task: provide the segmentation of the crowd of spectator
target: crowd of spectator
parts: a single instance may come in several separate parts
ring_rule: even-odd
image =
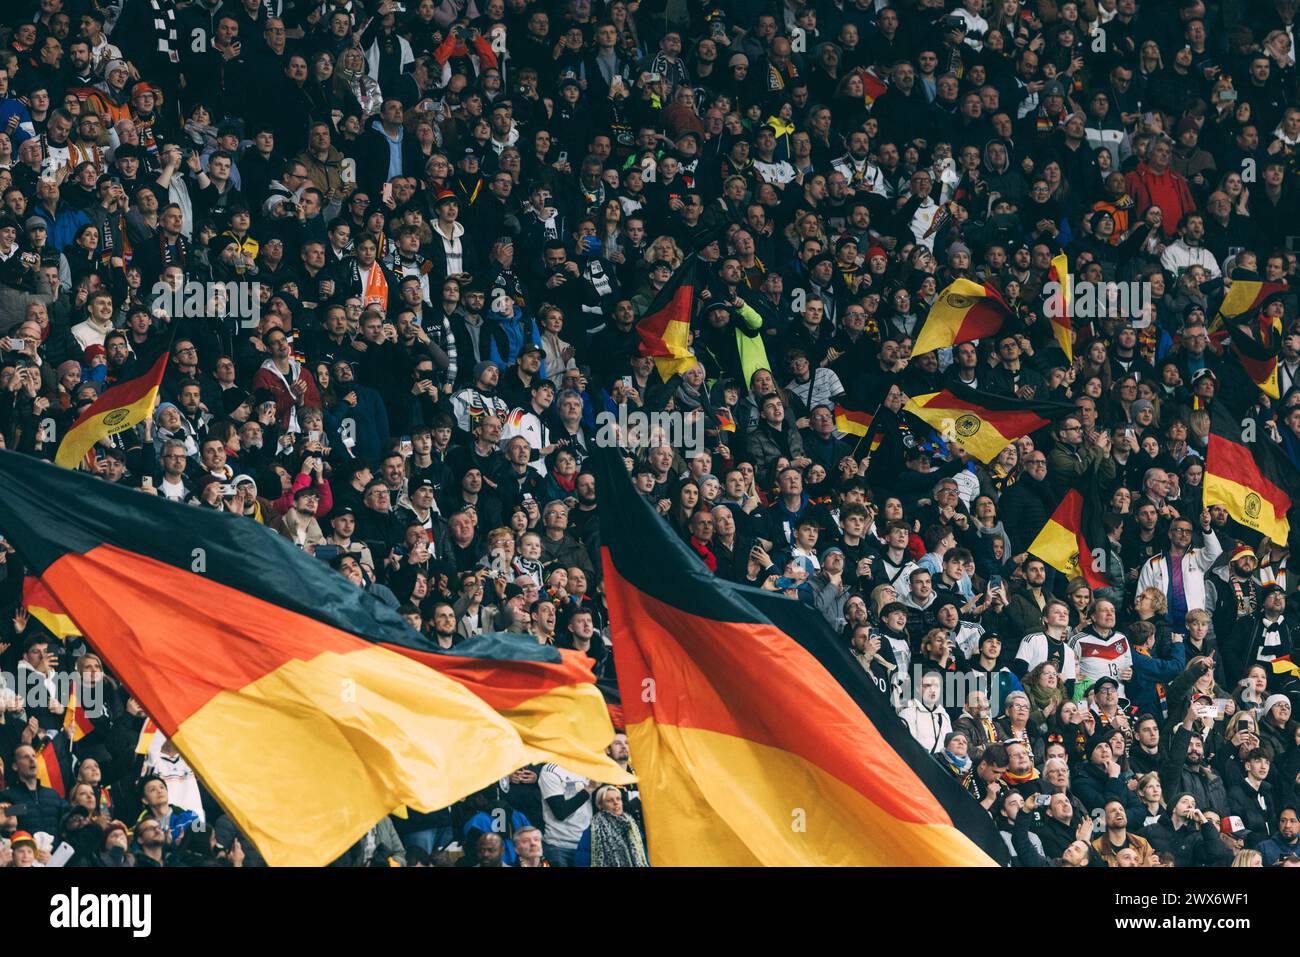
[[[17,0],[0,13],[0,431],[4,447],[46,459],[103,389],[142,374],[161,342],[171,346],[156,412],[137,427],[102,440],[82,466],[105,481],[266,525],[390,607],[443,649],[490,630],[586,653],[602,689],[615,687],[611,620],[602,596],[597,486],[587,466],[605,413],[663,411],[703,426],[699,448],[621,432],[633,483],[718,578],[783,592],[826,616],[922,746],[989,811],[1019,866],[1250,866],[1300,863],[1298,686],[1291,669],[1300,572],[1288,568],[1292,542],[1261,537],[1203,498],[1210,407],[1228,401],[1300,470],[1300,180],[1297,0],[330,0]],[[10,690],[0,708],[0,865],[239,866],[260,861],[170,742],[142,733],[147,718],[82,638],[53,636],[21,606],[22,556],[2,543],[0,670],[49,691],[39,703]],[[638,795],[549,765],[527,767],[447,810],[380,821],[339,865],[646,866],[649,846]],[[909,398],[954,386],[1074,408],[986,464],[903,409]],[[1279,318],[1278,397],[1218,394],[1236,363],[1214,320],[1232,283],[1260,279],[1283,287],[1262,309]],[[1099,490],[1105,531],[1097,580],[1069,579],[1028,549],[1069,490]],[[689,256],[705,271],[691,320],[695,367],[664,382],[635,327]],[[917,355],[912,346],[941,290],[959,278],[992,285],[1014,313],[997,334]],[[1075,319],[1067,357],[1044,310],[1051,259],[1063,252],[1078,283],[1136,283],[1132,307]],[[92,732],[71,745],[57,678],[74,671],[103,694]],[[63,796],[37,780],[43,747],[67,749]],[[870,438],[837,431],[836,405],[875,413]],[[621,733],[608,753],[636,768]]]

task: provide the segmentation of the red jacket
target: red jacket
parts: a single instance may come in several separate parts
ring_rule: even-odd
[[[289,428],[290,418],[295,405],[295,398],[282,377],[278,374],[273,365],[273,360],[267,359],[256,373],[253,380],[253,389],[268,389],[274,393],[277,407],[277,421],[282,430]],[[306,382],[306,391],[303,398],[303,407],[321,408],[320,395],[314,378],[301,364],[291,359],[291,374],[296,372],[296,377],[290,381],[300,378]]]
[[[1197,209],[1186,179],[1171,168],[1167,169],[1163,174],[1154,174],[1145,161],[1125,177],[1126,190],[1133,197],[1135,204],[1131,221],[1141,218],[1151,206],[1159,206],[1163,214],[1162,229],[1166,237],[1171,238],[1176,235],[1178,226],[1183,216]]]

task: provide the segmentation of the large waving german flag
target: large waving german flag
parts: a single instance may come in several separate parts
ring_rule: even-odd
[[[891,707],[822,616],[801,602],[717,579],[636,493],[615,450],[601,449],[593,456],[600,495],[604,577],[614,639],[613,647],[630,744],[638,772],[652,863],[659,866],[835,865],[988,865],[1005,859],[1006,851],[987,813],[913,740]]]
[[[1287,284],[1260,280],[1239,279],[1233,281],[1209,329],[1210,333],[1217,333],[1229,323],[1243,317],[1248,318],[1257,314],[1269,299],[1287,292],[1289,288]]]
[[[528,752],[513,726],[462,684],[373,642],[380,604],[264,526],[214,511],[179,507],[166,501],[7,451],[0,453],[0,527],[111,669],[175,744],[233,819],[272,865],[322,865],[338,857],[379,819],[401,806],[429,812],[449,805],[528,762]]]
[[[1256,321],[1242,323],[1234,327],[1230,337],[1231,346],[1237,362],[1256,388],[1274,399],[1280,399],[1278,371],[1279,353],[1282,334],[1281,316],[1270,317],[1261,313]],[[1253,405],[1254,396],[1250,396],[1250,401]]]
[[[995,334],[1013,313],[1001,295],[993,286],[959,278],[940,292],[926,319],[915,344],[914,353],[919,355],[962,342],[983,338]]]
[[[694,366],[697,360],[690,347],[690,328],[698,293],[705,283],[700,274],[700,262],[697,256],[691,255],[686,259],[656,296],[636,326],[640,341],[640,355],[653,357],[662,380],[667,381],[672,375],[684,373]]]
[[[1073,361],[1072,299],[1073,301],[1072,278],[1070,273],[1068,257],[1064,252],[1052,258],[1046,281],[1056,284],[1056,290],[1046,304],[1046,313],[1051,323],[1055,339],[1069,362]]]
[[[165,349],[141,375],[118,383],[104,391],[76,421],[64,436],[56,452],[55,463],[65,468],[76,468],[98,441],[131,428],[153,413],[171,349]]]
[[[1288,513],[1293,506],[1294,477],[1289,464],[1271,442],[1258,436],[1250,443],[1242,439],[1243,425],[1217,400],[1210,409],[1211,420],[1203,483],[1203,497],[1205,505],[1222,504],[1233,519],[1279,543],[1287,542],[1289,534]]]
[[[1071,578],[1083,576],[1092,588],[1105,588],[1110,586],[1109,578],[1102,571],[1089,543],[1089,538],[1097,536],[1095,531],[1090,536],[1086,530],[1091,523],[1085,519],[1084,497],[1078,489],[1070,489],[1040,532],[1029,546],[1028,551]],[[1098,538],[1096,545],[1103,545]]]
[[[959,442],[978,459],[989,465],[1006,447],[1017,439],[1046,427],[1055,419],[1073,412],[1073,407],[1064,403],[1028,400],[998,396],[954,384],[943,391],[911,397],[904,410],[915,415],[937,430],[944,440]]]

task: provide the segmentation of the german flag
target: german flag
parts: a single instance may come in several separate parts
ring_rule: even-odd
[[[95,727],[81,703],[78,691],[80,680],[74,680],[71,684],[68,701],[65,705],[64,720],[64,729],[68,734],[71,742],[75,744],[94,731]]]
[[[68,777],[65,773],[65,769],[70,770],[66,740],[56,737],[44,742],[36,752],[37,775],[40,785],[50,788],[66,799],[66,781]]]
[[[1078,489],[1070,489],[1048,521],[1029,546],[1028,551],[1071,578],[1082,576],[1092,588],[1105,588],[1110,586],[1109,578],[1097,567],[1085,531],[1088,524],[1085,519],[1084,497]]]
[[[137,740],[135,751],[136,755],[149,755],[155,741],[162,732],[155,721],[147,716]]]
[[[335,860],[377,821],[401,806],[424,812],[443,808],[527,763],[529,753],[515,728],[462,684],[374,642],[380,603],[261,525],[210,510],[182,509],[162,500],[7,451],[0,453],[0,527],[108,665],[184,755],[205,784],[270,864],[316,866]],[[386,608],[388,621],[401,619]]]
[[[429,645],[409,628],[405,633],[387,633],[383,646],[430,667],[467,688],[515,727],[528,751],[529,763],[557,762],[568,769],[604,783],[626,784],[635,780],[603,753],[615,735],[603,697],[597,688],[589,658],[578,652],[538,644],[533,636],[503,633],[482,634],[446,650]]]
[[[946,442],[958,442],[982,462],[989,464],[1009,445],[1019,438],[1044,428],[1055,419],[1073,412],[1073,406],[1064,403],[1024,400],[994,395],[959,385],[954,385],[943,391],[912,397],[903,410],[912,413],[935,429]]]
[[[873,67],[859,71],[863,82],[865,104],[870,107],[876,99],[888,92],[888,86]]]
[[[915,344],[914,353],[919,355],[962,342],[983,338],[995,334],[1012,314],[1011,309],[993,286],[959,278],[940,292],[926,319]]]
[[[637,766],[652,863],[657,866],[848,865],[993,865],[1008,856],[988,814],[913,740],[890,705],[827,622],[810,607],[776,594],[739,586],[713,576],[635,492],[615,449],[598,449],[593,457],[600,494],[604,576],[626,727]]]
[[[62,439],[55,456],[55,463],[67,469],[76,469],[98,441],[131,428],[152,414],[170,353],[168,348],[141,375],[118,383],[104,391],[77,420]]]
[[[1235,326],[1230,337],[1231,346],[1237,362],[1256,388],[1276,400],[1280,398],[1278,373],[1279,351],[1282,335],[1281,317],[1260,314],[1256,321],[1243,323]]]
[[[1215,334],[1240,317],[1252,317],[1260,311],[1268,299],[1287,292],[1289,288],[1287,284],[1267,281],[1238,279],[1233,281],[1208,331]]]
[[[642,356],[653,357],[661,378],[666,382],[674,375],[683,373],[693,367],[697,361],[690,347],[690,329],[698,293],[706,283],[700,272],[700,262],[697,256],[691,255],[686,259],[656,296],[635,327],[640,338],[639,350]]]
[[[715,409],[715,417],[717,421],[719,431],[724,432],[735,432],[737,427],[733,416],[730,410],[726,408]]]
[[[37,577],[26,576],[23,585],[23,603],[29,613],[53,634],[61,639],[78,636],[81,634],[76,625],[63,607]]]
[[[1046,313],[1051,323],[1054,335],[1068,362],[1073,362],[1072,301],[1073,297],[1072,282],[1067,254],[1062,253],[1052,258],[1047,277],[1048,282],[1057,284],[1058,290],[1051,296],[1046,304]]]
[[[1224,506],[1234,520],[1280,543],[1288,542],[1289,522],[1287,515],[1293,504],[1292,494],[1294,482],[1289,464],[1269,440],[1258,440],[1248,443],[1242,440],[1242,426],[1220,402],[1215,402],[1210,409],[1211,419],[1203,482],[1203,498],[1205,505],[1219,504]]]
[[[875,417],[866,411],[851,409],[837,402],[835,409],[835,417],[836,429],[843,433],[863,437],[869,434]]]

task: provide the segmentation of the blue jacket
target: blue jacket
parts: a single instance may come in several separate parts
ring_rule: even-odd
[[[344,402],[337,404],[333,411],[340,433],[346,420],[351,419],[355,422],[354,432],[355,444],[352,451],[357,459],[370,462],[377,462],[383,452],[383,442],[389,435],[389,418],[383,401],[377,390],[355,383],[350,383],[355,389],[358,404],[354,407]]]
[[[484,313],[484,317],[490,324],[487,330],[489,345],[488,359],[494,363],[504,372],[507,367],[515,362],[522,347],[529,341],[541,348],[541,341],[536,324],[531,317],[526,317],[518,306],[514,306],[512,316],[507,319],[489,309]],[[538,374],[543,378],[547,376],[544,358]]]
[[[1132,656],[1133,676],[1125,686],[1131,703],[1137,707],[1139,714],[1148,713],[1163,721],[1167,714],[1167,705],[1161,701],[1156,689],[1157,683],[1167,685],[1186,669],[1186,652],[1184,643],[1178,642],[1172,645],[1172,652],[1169,658],[1156,658],[1135,650]]]
[[[496,822],[487,812],[479,812],[470,818],[464,825],[464,835],[467,848],[472,852],[471,830],[482,833],[499,832]],[[512,840],[503,840],[503,863],[507,866],[515,866],[518,861],[518,856]],[[517,833],[520,829],[532,826],[528,818],[516,809],[511,816],[511,833]]]
[[[17,157],[19,146],[28,139],[32,138],[34,131],[32,119],[28,108],[18,99],[11,97],[0,99],[0,130],[6,129],[12,117],[17,116],[19,120],[19,124],[10,135],[13,152],[13,157],[1,157],[7,164]]]
[[[89,216],[83,211],[76,209],[60,200],[55,214],[51,214],[41,204],[33,207],[31,213],[39,216],[47,222],[47,243],[50,248],[61,252],[74,241],[77,231],[83,226],[90,224]]]

